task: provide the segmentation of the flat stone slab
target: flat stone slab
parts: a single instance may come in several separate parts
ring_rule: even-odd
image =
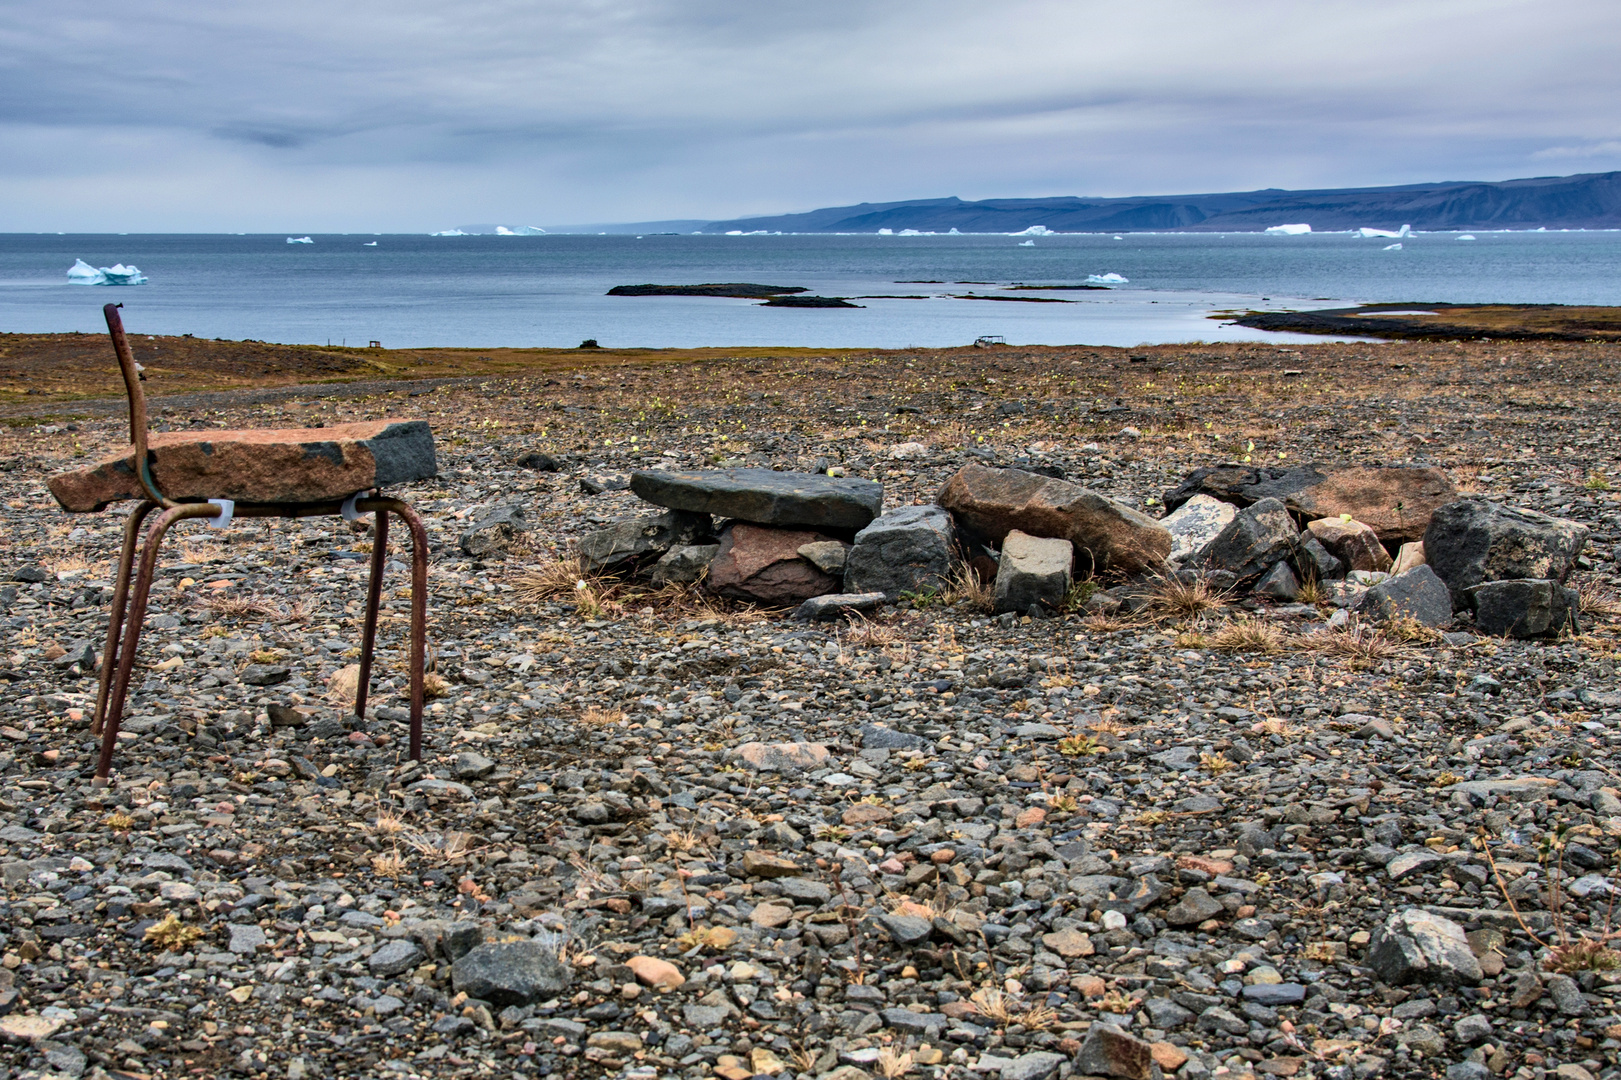
[[[634,472],[629,483],[632,491],[645,501],[672,509],[693,511],[765,525],[851,530],[861,530],[881,513],[883,486],[873,481],[812,474],[741,468],[720,470]]]
[[[183,502],[218,498],[257,503],[290,503],[340,500],[358,491],[432,478],[437,474],[433,437],[427,421],[377,420],[334,425],[322,428],[152,433],[149,438],[149,462],[156,485],[166,497]],[[95,463],[51,477],[47,484],[62,508],[71,512],[99,511],[115,501],[146,497],[135,471],[133,447]]]
[[[797,621],[814,621],[837,618],[846,614],[871,612],[884,602],[885,594],[881,592],[865,593],[839,593],[822,595],[807,600],[796,609],[792,617]]]

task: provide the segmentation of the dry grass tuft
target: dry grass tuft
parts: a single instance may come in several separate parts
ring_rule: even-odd
[[[1200,577],[1189,583],[1178,576],[1163,576],[1154,581],[1149,610],[1162,617],[1192,621],[1224,607],[1229,599],[1229,592],[1212,587],[1207,579]]]
[[[1612,589],[1591,581],[1577,583],[1580,613],[1585,616],[1607,618],[1621,617],[1621,600]]]
[[[530,604],[553,600],[573,600],[578,581],[590,579],[578,556],[541,561],[533,568],[516,577],[512,583],[519,600]]]
[[[579,722],[584,726],[592,728],[605,727],[621,723],[627,718],[623,709],[589,706],[580,713]]]
[[[1320,631],[1309,636],[1310,643],[1324,653],[1344,657],[1355,666],[1367,666],[1398,656],[1401,651],[1400,644],[1385,631],[1369,624],[1353,619],[1341,630]]]
[[[246,618],[279,619],[283,618],[283,611],[267,601],[252,598],[215,595],[204,598],[201,606],[221,618]]]
[[[374,855],[371,861],[372,870],[380,876],[392,878],[398,878],[404,876],[407,870],[407,862],[397,848],[390,853],[385,853]]]
[[[876,1060],[877,1069],[886,1080],[895,1080],[911,1070],[914,1060],[911,1052],[901,1052],[892,1046],[886,1046],[880,1050]]]
[[[1271,623],[1251,618],[1241,618],[1226,623],[1210,636],[1210,646],[1224,651],[1275,654],[1281,652],[1296,641],[1291,635]]]
[[[444,677],[434,672],[425,672],[423,682],[423,690],[425,699],[434,699],[446,696],[450,690],[450,685]]]
[[[977,612],[988,613],[992,610],[994,595],[993,583],[983,580],[967,563],[958,563],[951,573],[941,595],[942,602],[948,606],[962,604]]]

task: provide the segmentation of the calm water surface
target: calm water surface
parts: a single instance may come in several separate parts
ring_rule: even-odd
[[[1480,233],[1472,241],[1435,233],[1404,238],[1401,250],[1384,250],[1391,241],[1334,234],[1289,237],[1243,234],[1055,235],[1035,238],[1002,236],[536,236],[313,235],[311,244],[287,244],[285,235],[0,235],[0,332],[100,331],[100,304],[120,299],[131,331],[303,343],[380,341],[386,346],[573,346],[590,337],[607,347],[743,346],[884,347],[963,345],[983,334],[1002,334],[1010,343],[1122,345],[1203,340],[1323,340],[1245,330],[1209,316],[1230,309],[1330,306],[1375,301],[1516,302],[1621,305],[1621,233]],[[919,295],[927,299],[858,298],[861,309],[768,309],[753,301],[719,298],[605,296],[614,284],[735,282],[807,287],[817,295],[856,297]],[[1073,301],[1069,303],[995,302],[954,298],[1016,283],[1074,285],[1110,272],[1131,282],[1105,292],[1000,292]],[[69,286],[64,273],[77,257],[97,266],[137,264],[151,282],[134,288]]]

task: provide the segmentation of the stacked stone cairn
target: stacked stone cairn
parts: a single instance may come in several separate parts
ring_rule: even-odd
[[[700,582],[715,594],[789,609],[802,621],[870,611],[888,603],[937,595],[971,574],[991,585],[997,614],[1043,618],[1063,611],[1077,577],[1118,583],[1089,597],[1086,609],[1100,613],[1148,608],[1167,577],[1279,604],[1295,603],[1309,581],[1339,609],[1329,622],[1411,620],[1433,629],[1472,619],[1478,632],[1524,638],[1555,636],[1576,627],[1577,595],[1566,583],[1586,541],[1586,529],[1575,523],[1458,494],[1444,470],[1418,467],[1274,468],[1228,465],[1196,470],[1163,498],[1168,515],[1160,519],[1062,478],[971,462],[949,479],[934,503],[883,510],[883,486],[870,480],[758,469],[637,472],[629,479],[632,492],[658,510],[587,534],[578,546],[583,566],[590,573],[629,574],[659,584]]]

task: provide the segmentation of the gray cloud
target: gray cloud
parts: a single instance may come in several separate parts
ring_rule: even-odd
[[[1612,107],[1621,78],[1607,53],[1621,26],[1621,8],[1594,0],[1145,0],[1132,4],[1069,0],[825,2],[814,6],[685,0],[427,2],[171,0],[113,6],[91,0],[18,0],[0,34],[0,229],[431,229],[469,220],[531,222],[730,216],[899,197],[1141,193],[1501,178],[1564,169],[1621,168],[1621,124]]]

